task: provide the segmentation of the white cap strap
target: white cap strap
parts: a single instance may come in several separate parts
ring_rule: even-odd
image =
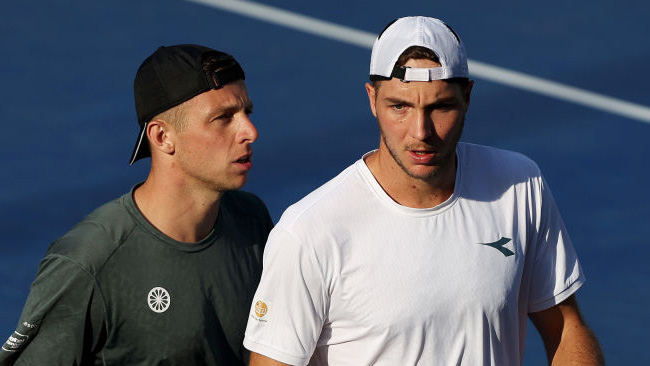
[[[445,78],[444,68],[440,67],[428,68],[414,68],[402,66],[395,66],[392,73],[391,72],[391,77],[396,78],[402,81],[425,81],[440,80]]]
[[[403,81],[422,81],[441,80],[443,77],[443,67],[436,67],[434,68],[406,68],[405,71]]]

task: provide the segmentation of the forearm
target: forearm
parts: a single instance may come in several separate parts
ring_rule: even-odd
[[[551,365],[555,366],[568,365],[600,366],[604,364],[604,358],[596,337],[590,329],[584,325],[573,324],[571,325],[566,325],[562,332],[562,337],[553,355],[549,355],[549,359],[552,360]]]
[[[290,366],[290,365],[283,363],[280,362],[254,352],[251,352],[249,366]]]
[[[555,366],[562,365],[572,365],[597,366],[604,365],[603,355],[597,340],[580,315],[575,297],[571,296],[561,303],[543,311],[529,314],[531,320],[539,332],[544,342],[548,358],[550,364]]]

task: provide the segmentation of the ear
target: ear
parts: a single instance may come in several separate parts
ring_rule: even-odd
[[[376,117],[377,117],[376,108],[376,94],[377,90],[376,89],[372,84],[366,82],[365,87],[365,88],[367,92],[372,113]]]
[[[146,131],[152,153],[152,155],[154,150],[159,151],[165,154],[173,154],[175,151],[174,137],[175,138],[174,130],[169,124],[162,120],[158,119],[153,119],[147,125],[147,129]]]
[[[468,108],[470,103],[471,96],[471,92],[474,84],[474,80],[470,80],[466,87],[464,91],[464,97],[466,104],[466,108]]]

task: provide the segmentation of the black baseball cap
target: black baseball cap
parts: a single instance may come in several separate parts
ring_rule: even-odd
[[[141,64],[136,74],[134,82],[134,93],[136,110],[140,132],[130,160],[130,165],[142,158],[150,156],[146,135],[146,124],[155,116],[196,96],[212,89],[217,89],[228,83],[245,78],[244,71],[234,58],[229,54],[203,46],[188,44],[169,46],[161,46]],[[214,61],[206,72],[203,66],[203,62],[210,56]]]

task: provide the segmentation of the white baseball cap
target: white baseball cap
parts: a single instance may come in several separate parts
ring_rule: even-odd
[[[400,18],[389,24],[377,38],[373,46],[370,65],[370,80],[386,80],[394,77],[403,81],[422,81],[441,80],[455,78],[469,78],[466,53],[462,42],[455,32],[446,24],[437,18],[418,16]],[[431,50],[438,56],[441,66],[433,68],[412,68],[395,65],[401,54],[408,48],[413,46],[420,46]]]

